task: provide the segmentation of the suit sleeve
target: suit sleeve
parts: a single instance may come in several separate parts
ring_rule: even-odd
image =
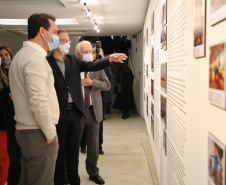
[[[106,57],[102,59],[95,61],[91,62],[93,61],[87,62],[85,61],[80,59],[75,56],[73,57],[76,57],[76,63],[77,61],[80,68],[80,72],[87,71],[98,71],[108,67],[112,65],[109,61],[109,57]]]
[[[105,70],[102,70],[98,72],[99,78],[97,79],[93,79],[93,83],[92,88],[94,90],[99,90],[106,91],[110,90],[111,86],[111,84],[108,79],[104,71]]]
[[[113,78],[113,75],[111,71],[110,67],[104,69],[105,73],[107,76],[110,82]]]

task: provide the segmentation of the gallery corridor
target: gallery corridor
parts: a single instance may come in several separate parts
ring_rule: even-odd
[[[106,114],[106,119],[104,122],[104,138],[103,149],[105,154],[99,156],[98,166],[100,170],[100,174],[104,179],[106,185],[159,185],[158,179],[148,136],[145,123],[142,117],[133,113],[130,118],[125,120],[121,119],[121,114]],[[85,168],[85,160],[86,154],[80,153],[80,161],[79,170],[82,185],[94,185],[95,183],[89,180]]]

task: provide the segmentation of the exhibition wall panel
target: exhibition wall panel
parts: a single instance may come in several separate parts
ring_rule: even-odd
[[[143,103],[143,109],[137,110],[145,118],[150,141],[154,156],[159,179],[161,185],[202,185],[206,184],[210,185],[219,184],[225,185],[225,157],[226,135],[226,95],[225,91],[226,85],[225,77],[226,45],[226,38],[225,34],[226,22],[226,1],[202,0],[151,0],[144,25],[142,37],[136,41],[133,39],[131,48],[144,47],[138,51],[143,54],[143,63],[138,66],[143,66],[142,70],[139,68],[143,77],[143,86],[141,95]]]

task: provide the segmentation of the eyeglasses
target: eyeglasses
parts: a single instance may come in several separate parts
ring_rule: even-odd
[[[70,39],[61,39],[59,40],[60,42],[65,44],[65,43],[69,42],[70,45],[71,41]]]

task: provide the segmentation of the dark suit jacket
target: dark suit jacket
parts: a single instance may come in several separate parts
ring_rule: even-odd
[[[75,105],[81,113],[81,114],[85,115],[84,110],[84,101],[82,93],[81,84],[81,80],[80,73],[84,71],[97,71],[105,68],[110,66],[111,65],[108,60],[108,57],[102,59],[97,61],[91,62],[87,62],[82,60],[78,58],[74,55],[66,55],[65,64],[65,79],[53,55],[50,55],[47,59],[53,71],[53,73],[55,81],[55,87],[59,103],[60,109],[60,116],[58,124],[62,124],[67,117],[66,118],[67,114],[68,95],[68,91],[69,92]]]

